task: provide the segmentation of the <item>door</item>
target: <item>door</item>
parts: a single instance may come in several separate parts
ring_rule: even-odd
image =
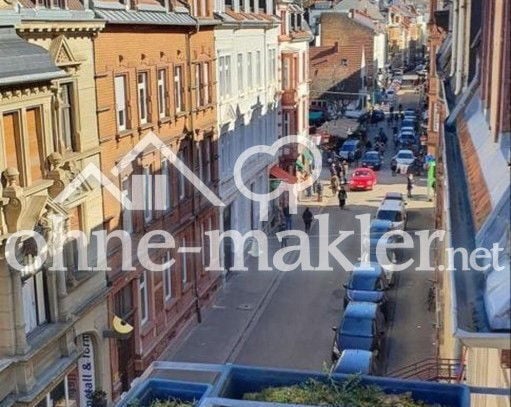
[[[135,350],[134,335],[130,335],[129,338],[121,340],[117,340],[118,368],[122,389],[123,392],[129,390],[131,383],[135,377],[135,366],[134,362],[135,354]],[[133,326],[134,326],[134,316],[132,285],[128,284],[115,294],[115,314]]]

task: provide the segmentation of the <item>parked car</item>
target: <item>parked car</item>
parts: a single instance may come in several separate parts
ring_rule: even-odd
[[[404,117],[406,118],[402,121],[401,125],[402,129],[404,127],[411,127],[415,129],[417,123],[415,119],[408,118]]]
[[[384,353],[385,320],[380,308],[377,303],[363,302],[350,302],[347,306],[341,319],[339,326],[334,329],[335,333],[332,350],[332,361],[336,361],[340,356],[343,350],[350,349],[359,349],[374,352],[376,357],[381,357]]]
[[[398,138],[399,146],[402,148],[409,148],[416,144],[417,140],[415,134],[411,132],[401,132]]]
[[[361,167],[354,170],[349,181],[349,186],[350,190],[372,190],[374,186],[377,182],[377,178],[375,172],[368,168]]]
[[[393,222],[379,219],[375,219],[371,222],[368,242],[369,250],[367,257],[363,257],[363,261],[378,263],[384,270],[388,285],[391,286],[395,284],[395,265],[399,254],[396,249],[386,247],[403,241],[402,236],[395,235],[385,236],[386,233],[393,231]]]
[[[350,301],[363,301],[376,303],[380,305],[383,313],[387,318],[389,309],[388,304],[388,298],[386,294],[388,287],[387,278],[383,269],[377,262],[370,262],[366,264],[362,263],[356,263],[353,270],[350,274],[348,281],[344,286],[345,290],[343,303],[345,308]]]
[[[407,215],[405,207],[402,203],[396,200],[384,200],[380,205],[377,211],[376,215],[376,219],[391,221],[392,223],[392,228],[395,229],[404,230],[406,227],[407,219]]]
[[[356,109],[358,110],[346,110],[344,114],[345,117],[348,118],[357,119],[366,113],[365,109],[359,110],[361,109]]]
[[[341,159],[346,160],[350,162],[360,158],[362,153],[362,146],[360,141],[356,139],[347,139],[343,144],[339,151],[339,155]]]
[[[400,201],[404,204],[406,205],[405,197],[404,194],[403,194],[399,192],[387,192],[384,197],[383,200],[395,200]]]
[[[415,157],[412,151],[407,149],[403,149],[398,151],[398,153],[391,159],[395,160],[395,163],[399,165],[412,165],[415,161]]]
[[[377,151],[367,151],[363,156],[361,160],[361,166],[369,168],[375,170],[375,171],[380,170],[383,163],[383,159],[381,153]]]
[[[336,363],[332,366],[331,373],[351,374],[378,375],[380,371],[380,367],[377,359],[374,353],[370,351],[357,349],[344,349]]]

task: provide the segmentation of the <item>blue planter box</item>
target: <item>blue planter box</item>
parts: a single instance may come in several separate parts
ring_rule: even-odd
[[[314,379],[322,381],[327,380],[327,375],[323,374],[297,371],[237,366],[232,366],[228,373],[224,376],[224,379],[213,392],[217,397],[242,400],[244,393],[257,392],[269,387],[289,386],[303,383],[309,379]],[[387,394],[400,394],[409,392],[415,400],[431,404],[439,403],[443,406],[456,407],[470,407],[470,395],[467,386],[451,384],[443,384],[431,382],[411,381],[399,379],[368,376],[363,376],[361,381],[362,385],[375,385],[381,388]],[[346,379],[349,375],[335,374],[333,378],[340,381]],[[271,406],[272,402],[267,404]]]
[[[171,398],[187,402],[191,402],[196,401],[198,406],[200,401],[208,392],[211,389],[211,385],[170,380],[158,379],[152,378],[140,383],[131,389],[123,400],[117,405],[120,407],[126,407],[136,401],[136,405],[142,407],[149,406],[154,400],[167,400]]]

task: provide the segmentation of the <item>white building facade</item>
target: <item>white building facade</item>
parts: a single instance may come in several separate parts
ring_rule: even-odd
[[[215,30],[215,43],[217,59],[219,158],[219,169],[220,175],[219,194],[226,206],[221,208],[220,230],[236,230],[242,233],[262,227],[258,204],[244,196],[238,189],[234,180],[234,166],[241,153],[250,147],[257,145],[271,145],[278,137],[278,123],[280,79],[278,73],[278,42],[279,28],[278,21],[274,14],[274,6],[271,0],[253,0],[241,2],[237,0],[217,0],[215,16],[221,21]],[[266,193],[269,187],[269,167],[278,159],[269,155],[257,155],[248,160],[243,167],[242,174],[245,185],[254,193]],[[229,268],[232,260],[232,242],[226,242],[224,261],[224,267]]]

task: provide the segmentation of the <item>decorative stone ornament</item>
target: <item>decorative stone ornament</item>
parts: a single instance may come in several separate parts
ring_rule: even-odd
[[[19,184],[19,171],[15,168],[9,167],[2,174],[6,181],[6,186],[3,191],[2,196],[8,199],[8,203],[6,204],[4,209],[5,223],[6,223],[8,232],[13,233],[20,230],[21,222],[21,216],[27,204],[23,188]]]

